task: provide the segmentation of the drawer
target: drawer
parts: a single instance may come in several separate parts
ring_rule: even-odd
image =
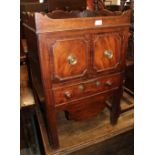
[[[55,100],[55,104],[64,104],[68,102],[79,100],[80,98],[89,97],[91,95],[93,95],[101,92],[108,91],[115,89],[119,87],[121,82],[121,75],[112,75],[114,76],[109,76],[97,78],[91,79],[92,80],[82,81],[80,82],[75,84],[66,86],[53,89],[54,98]]]

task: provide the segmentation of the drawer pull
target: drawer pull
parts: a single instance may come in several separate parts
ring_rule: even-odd
[[[105,84],[105,86],[109,86],[108,87],[112,86],[112,82],[110,81],[106,81]]]
[[[99,87],[100,85],[100,81],[96,81],[96,86]]]
[[[72,97],[71,92],[67,91],[64,93],[64,96],[68,99],[70,99]]]
[[[113,57],[113,52],[106,50],[104,52],[104,57],[105,55],[108,59],[112,59]]]
[[[69,64],[73,65],[77,64],[77,58],[73,55],[69,55],[67,58]]]
[[[84,91],[84,85],[80,84],[82,85],[79,85],[79,87],[80,91]]]

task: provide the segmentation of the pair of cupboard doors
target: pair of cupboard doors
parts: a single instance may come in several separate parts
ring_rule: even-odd
[[[101,74],[105,74],[111,72],[116,72],[121,71],[122,65],[123,67],[122,59],[124,59],[124,51],[122,50],[123,44],[123,36],[121,32],[119,31],[100,33],[92,33],[91,29],[89,34],[89,31],[79,34],[81,33],[71,33],[71,35],[67,35],[62,32],[61,33],[56,35],[54,34],[49,35],[46,37],[46,41],[48,46],[48,50],[50,55],[50,61],[49,59],[50,64],[51,74],[52,80],[56,82],[59,81],[64,81],[76,78],[80,78],[86,76],[97,76]]]

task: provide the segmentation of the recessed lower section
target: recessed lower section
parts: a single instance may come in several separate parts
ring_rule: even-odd
[[[66,111],[65,112],[67,119],[72,120],[80,121],[87,120],[91,118],[96,116],[97,115],[102,111],[103,111],[106,105],[105,103],[106,99],[107,99],[113,94],[107,93],[109,94],[104,94],[93,97],[88,98],[90,99],[85,99],[80,102],[77,104],[75,104],[68,106]]]

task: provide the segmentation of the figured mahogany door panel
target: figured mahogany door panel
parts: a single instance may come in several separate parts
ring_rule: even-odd
[[[82,98],[99,93],[105,91],[110,91],[114,89],[117,89],[120,85],[122,80],[121,75],[111,75],[113,76],[109,76],[97,78],[89,80],[81,81],[80,83],[76,83],[72,85],[68,84],[68,86],[61,87],[53,89],[54,98],[55,100],[55,104],[58,105],[59,103],[59,105],[74,101],[79,99]]]
[[[93,66],[96,71],[99,72],[110,70],[114,70],[119,68],[120,67],[121,51],[121,36],[117,33],[110,33],[108,34],[97,35],[95,36],[94,45],[94,57]]]
[[[53,50],[54,70],[54,78],[59,79],[60,81],[73,78],[84,76],[84,75],[87,71],[88,61],[88,44],[86,40],[83,39],[85,38],[74,38],[76,39],[71,39],[57,40],[53,46]]]

